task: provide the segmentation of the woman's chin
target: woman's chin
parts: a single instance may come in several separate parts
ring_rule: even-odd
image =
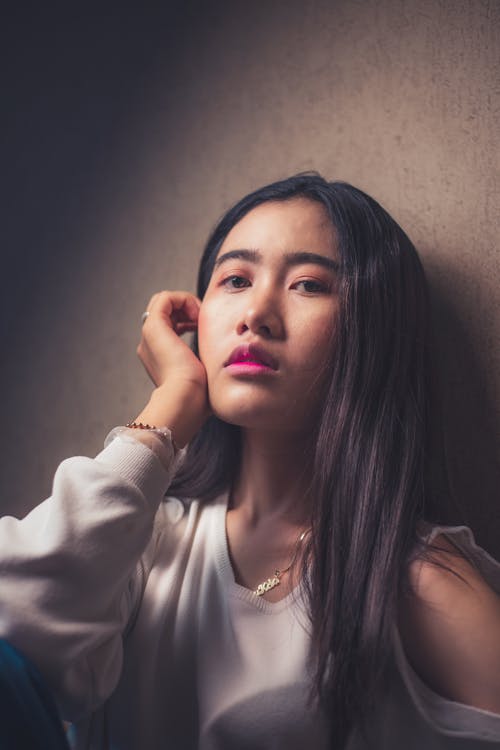
[[[279,428],[279,421],[269,419],[269,414],[263,414],[259,415],[254,412],[246,412],[239,410],[231,410],[223,409],[221,410],[213,408],[213,414],[221,420],[229,424],[248,429],[261,429],[270,430],[274,424],[274,429]]]
[[[286,431],[291,432],[303,432],[301,425],[302,420],[298,419],[296,414],[292,414],[290,409],[279,409],[276,404],[271,405],[267,404],[246,404],[242,403],[234,404],[226,404],[211,403],[212,413],[222,421],[245,429],[278,432]]]

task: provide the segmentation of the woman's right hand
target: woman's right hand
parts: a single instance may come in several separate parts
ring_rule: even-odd
[[[177,444],[182,447],[193,437],[210,413],[207,391],[207,377],[204,365],[180,337],[183,333],[196,330],[200,303],[199,299],[189,292],[181,291],[163,291],[153,295],[146,309],[150,313],[143,324],[141,340],[137,348],[137,353],[145,368],[156,387],[148,404],[134,421],[169,427]]]

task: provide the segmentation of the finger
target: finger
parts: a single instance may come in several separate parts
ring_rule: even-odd
[[[158,293],[154,293],[156,294],[153,294],[148,303],[144,309],[146,311],[151,312],[155,302],[158,297]]]
[[[169,319],[175,324],[179,322],[196,322],[198,318],[200,303],[196,297],[188,292],[181,291],[177,292],[161,292],[155,302],[154,313],[158,312],[164,319]]]
[[[171,298],[174,293],[166,290],[153,294],[149,301],[145,311],[143,314],[143,328],[149,320],[148,329],[151,325],[151,321],[162,317],[170,328],[175,328],[173,321],[170,318],[172,311],[174,308]],[[148,315],[144,315],[147,311]]]
[[[159,294],[154,294],[150,299],[144,311],[141,316],[142,328],[143,328],[151,314],[153,308],[156,300]]]
[[[185,333],[191,332],[195,332],[197,329],[197,325],[192,323],[184,322],[180,322],[175,325],[175,330],[178,335],[181,335]]]

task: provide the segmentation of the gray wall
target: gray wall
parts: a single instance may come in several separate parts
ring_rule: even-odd
[[[1,480],[2,510],[19,514],[48,494],[56,464],[69,454],[95,455],[108,429],[136,415],[152,388],[135,355],[140,331],[140,315],[152,293],[162,288],[194,288],[197,261],[206,236],[218,217],[231,203],[255,187],[303,169],[316,169],[329,178],[347,180],[369,192],[389,210],[411,236],[421,253],[431,285],[437,335],[436,353],[442,373],[447,462],[457,503],[464,507],[481,544],[500,558],[500,508],[497,452],[500,391],[500,298],[497,212],[499,193],[498,151],[500,3],[495,0],[277,0],[252,2],[173,2],[161,9],[121,10],[119,15],[69,10],[12,11],[7,28],[9,58],[7,188],[4,200],[4,292],[2,296],[3,466]]]

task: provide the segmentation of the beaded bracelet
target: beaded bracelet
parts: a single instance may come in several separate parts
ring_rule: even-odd
[[[132,422],[126,424],[126,428],[136,429],[147,430],[155,433],[164,438],[171,441],[174,449],[174,455],[176,455],[180,450],[174,440],[170,429],[165,427],[166,428],[160,428],[147,424]]]

